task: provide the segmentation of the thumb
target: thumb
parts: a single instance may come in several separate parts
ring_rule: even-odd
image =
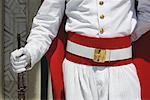
[[[15,60],[23,55],[24,51],[23,49],[25,48],[20,48],[18,51],[18,49],[11,53],[11,57]]]

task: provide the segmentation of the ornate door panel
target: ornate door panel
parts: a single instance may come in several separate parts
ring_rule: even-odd
[[[3,86],[4,98],[7,100],[16,100],[17,98],[17,74],[14,73],[10,67],[11,66],[9,58],[10,57],[10,53],[17,48],[17,35],[18,33],[21,34],[21,44],[22,46],[25,45],[25,41],[29,33],[30,27],[28,26],[31,26],[33,16],[35,15],[41,2],[40,0],[3,0],[4,4],[4,8],[3,12],[4,16],[3,17],[4,21],[3,36],[3,55],[2,53],[3,59],[3,65],[4,63],[3,69],[4,69],[3,73],[4,87]],[[40,64],[38,64],[32,71],[28,72],[26,77],[27,89],[26,97],[32,99],[34,99],[33,98],[37,100],[40,99]]]

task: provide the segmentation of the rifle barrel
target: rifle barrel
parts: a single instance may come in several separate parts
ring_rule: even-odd
[[[26,89],[24,77],[25,73],[23,71],[22,73],[18,73],[18,100],[25,100],[25,93]],[[21,49],[21,38],[20,34],[17,34],[18,50],[20,47]]]

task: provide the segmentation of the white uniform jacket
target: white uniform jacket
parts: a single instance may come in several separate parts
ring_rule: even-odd
[[[37,14],[34,18],[32,27],[31,32],[27,40],[27,42],[28,42],[26,46],[28,50],[31,55],[31,62],[32,66],[37,62],[38,62],[48,49],[52,41],[56,36],[64,13],[64,10],[68,18],[67,20],[66,27],[65,26],[66,31],[70,31],[82,34],[83,35],[91,36],[99,38],[108,37],[108,38],[124,36],[132,34],[132,37],[133,41],[137,40],[141,35],[149,30],[150,30],[150,0],[139,0],[137,10],[137,17],[136,15],[135,4],[135,0],[44,0],[44,1]],[[65,5],[65,1],[67,2],[66,7]]]

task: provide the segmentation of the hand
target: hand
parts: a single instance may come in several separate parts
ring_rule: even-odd
[[[27,66],[29,65],[31,61],[31,57],[29,53],[26,49],[27,48],[20,48],[18,51],[18,49],[12,52],[10,57],[11,65],[12,63],[12,68],[14,72],[19,73],[23,72],[27,70],[26,67]]]

